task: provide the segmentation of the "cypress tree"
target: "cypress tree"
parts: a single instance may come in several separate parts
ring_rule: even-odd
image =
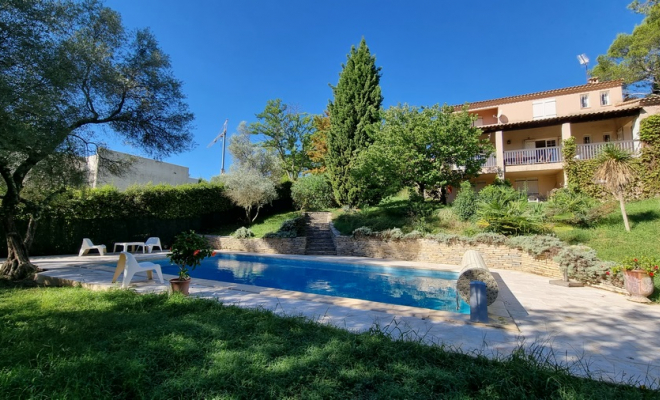
[[[375,65],[375,56],[371,55],[364,37],[358,48],[352,47],[348,55],[346,65],[342,64],[342,70],[337,86],[331,86],[334,94],[334,101],[330,101],[328,107],[330,115],[330,131],[328,135],[328,153],[326,159],[326,166],[336,201],[342,205],[356,206],[362,202],[361,193],[358,180],[351,176],[352,166],[359,153],[370,145],[373,141],[373,135],[380,118],[380,108],[383,100],[379,84],[381,68]]]

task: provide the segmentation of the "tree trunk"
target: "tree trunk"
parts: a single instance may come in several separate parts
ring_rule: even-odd
[[[630,232],[630,228],[627,214],[625,208],[624,200],[624,196],[623,193],[618,194],[620,204],[621,212],[623,218],[624,224],[626,231]]]
[[[23,242],[28,253],[28,257],[35,235],[39,217],[32,215],[29,221],[27,231]]]
[[[3,226],[7,241],[8,254],[7,259],[0,269],[0,274],[5,275],[14,280],[24,279],[37,272],[37,267],[30,262],[27,249],[20,235],[17,231],[13,215],[9,214],[5,214],[2,219]]]

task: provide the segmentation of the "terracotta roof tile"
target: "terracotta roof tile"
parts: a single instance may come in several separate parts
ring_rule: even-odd
[[[537,99],[555,95],[563,95],[577,93],[589,90],[589,91],[594,90],[605,89],[620,86],[623,84],[623,80],[617,80],[613,81],[607,81],[596,83],[590,83],[582,85],[563,88],[527,94],[506,97],[495,99],[469,103],[469,110],[482,109],[499,105]],[[455,105],[454,108],[459,109],[463,107],[463,105]]]

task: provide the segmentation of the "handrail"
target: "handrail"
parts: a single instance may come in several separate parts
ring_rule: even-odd
[[[578,144],[576,148],[576,155],[579,159],[586,160],[596,158],[607,145],[613,145],[620,149],[634,154],[639,152],[641,146],[641,142],[637,140],[629,140],[627,141],[617,141],[583,144]]]
[[[557,163],[563,161],[563,156],[561,150],[561,146],[551,147],[531,149],[512,150],[504,152],[504,157],[505,165],[529,165],[536,164]]]

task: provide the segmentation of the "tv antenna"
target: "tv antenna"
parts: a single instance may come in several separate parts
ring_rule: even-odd
[[[584,53],[577,56],[577,57],[580,64],[585,66],[587,83],[589,82],[589,76],[588,67],[589,59]]]
[[[221,171],[221,175],[224,174],[224,168],[225,148],[226,138],[228,119],[226,119],[224,123],[223,128],[220,134],[218,134],[212,142],[207,145],[207,149],[208,148],[212,147],[221,137],[223,140],[222,158]]]

